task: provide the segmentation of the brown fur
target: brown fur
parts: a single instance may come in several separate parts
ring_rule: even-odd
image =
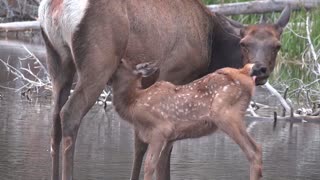
[[[252,96],[255,85],[254,79],[250,76],[253,64],[247,64],[243,69],[224,68],[188,84],[180,86],[164,81],[158,82],[146,89],[142,89],[140,85],[141,77],[132,75],[132,69],[129,69],[124,61],[117,70],[113,79],[113,89],[118,90],[114,92],[114,105],[116,110],[120,115],[124,119],[134,125],[135,131],[141,140],[149,145],[148,155],[145,162],[144,180],[151,180],[156,166],[163,150],[166,149],[168,144],[171,146],[174,141],[189,138],[196,138],[210,134],[219,129],[223,131],[233,139],[240,146],[247,156],[251,164],[250,180],[255,180],[260,179],[262,172],[261,150],[246,132],[243,120],[245,112]]]

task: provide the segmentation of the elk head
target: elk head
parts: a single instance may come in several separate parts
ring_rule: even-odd
[[[274,68],[277,55],[278,52],[281,47],[280,37],[282,33],[283,29],[287,24],[289,20],[290,16],[290,8],[287,6],[283,11],[278,21],[274,24],[267,24],[261,23],[263,24],[244,26],[240,31],[240,35],[241,39],[240,42],[240,46],[243,58],[243,64],[249,63],[253,63],[257,65],[258,69],[260,75],[256,78],[256,84],[259,85],[265,84],[270,75]]]
[[[253,25],[242,25],[242,24],[229,19],[230,24],[235,28],[233,29],[239,33],[236,34],[240,35],[240,41],[239,43],[241,51],[242,59],[243,64],[252,63],[256,64],[260,68],[255,70],[260,72],[256,79],[256,85],[262,85],[266,83],[270,75],[274,68],[277,54],[281,46],[280,38],[284,28],[287,24],[290,18],[291,11],[288,5],[282,12],[279,18],[276,23],[272,24],[267,24],[263,22],[259,24]]]

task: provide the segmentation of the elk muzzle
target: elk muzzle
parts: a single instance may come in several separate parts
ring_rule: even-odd
[[[255,64],[252,69],[251,77],[252,76],[256,76],[255,80],[255,84],[258,85],[262,85],[266,83],[268,78],[269,78],[268,67],[265,66],[261,64]]]

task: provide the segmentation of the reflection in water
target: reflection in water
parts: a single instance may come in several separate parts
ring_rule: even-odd
[[[50,100],[42,99],[37,102],[30,103],[13,94],[4,93],[4,99],[0,101],[0,179],[22,179],[29,180],[48,179],[50,172],[49,140],[50,124]],[[105,113],[101,107],[95,106],[88,114],[83,121],[78,138],[75,162],[75,179],[106,179],[114,180],[129,179],[131,168],[133,148],[133,136],[130,125],[120,119],[112,109]],[[252,121],[253,125],[249,133],[263,145],[264,179],[274,179],[278,180],[295,179],[303,180],[310,179],[320,179],[320,125],[311,123],[295,124],[291,127],[289,123],[280,122],[274,131],[272,121]],[[223,134],[219,132],[211,136],[198,139],[180,141],[174,144],[171,167],[173,180],[196,179],[248,179],[248,162],[239,147]]]
[[[29,102],[23,99],[19,95],[0,89],[3,99],[0,100],[0,180],[35,180],[50,179],[50,156],[49,152],[51,100],[43,98]],[[133,148],[133,133],[130,125],[120,119],[111,107],[106,113],[101,107],[95,106],[86,116],[83,120],[76,145],[75,168],[74,173],[75,179],[84,180],[92,179],[121,180],[129,179],[131,169]],[[263,145],[264,179],[269,180],[320,180],[320,124],[304,123],[291,125],[286,122],[280,122],[274,130],[272,121],[248,121],[249,132],[257,141]],[[219,132],[211,136],[198,139],[186,140],[175,143],[172,156],[171,171],[173,180],[204,180],[211,179],[222,180],[233,179],[240,180],[249,178],[249,165],[244,155],[238,146],[222,133]],[[22,52],[16,52],[17,47],[0,46],[0,58],[20,56]],[[0,85],[6,84],[6,77],[0,66]],[[7,50],[9,47],[15,51]],[[39,51],[43,51],[42,46]]]

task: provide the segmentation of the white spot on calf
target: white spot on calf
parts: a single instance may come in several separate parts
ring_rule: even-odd
[[[145,106],[149,107],[150,105],[146,103],[144,103],[144,107]]]
[[[223,87],[223,92],[226,92],[227,88],[228,90],[228,85]]]

